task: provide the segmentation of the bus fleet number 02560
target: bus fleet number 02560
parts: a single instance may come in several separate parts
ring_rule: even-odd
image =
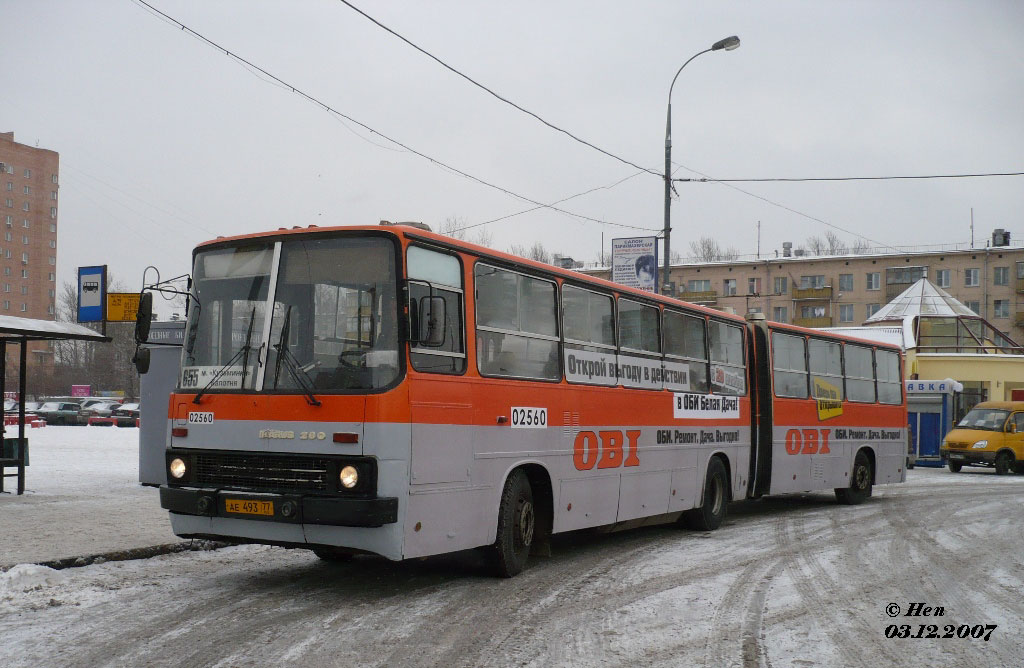
[[[511,407],[511,427],[516,428],[545,428],[547,425],[547,408],[527,407]]]

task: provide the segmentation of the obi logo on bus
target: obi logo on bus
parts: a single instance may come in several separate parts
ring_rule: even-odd
[[[789,429],[786,434],[785,446],[787,454],[793,455],[806,454],[830,454],[829,441],[830,429]]]
[[[595,465],[599,469],[639,466],[637,444],[641,430],[630,430],[625,432],[625,439],[622,431],[614,430],[596,432],[592,431],[581,431],[576,435],[573,451],[573,461],[576,469],[582,471],[594,469]]]

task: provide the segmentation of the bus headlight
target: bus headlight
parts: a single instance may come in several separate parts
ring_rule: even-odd
[[[356,468],[350,465],[347,465],[341,469],[339,476],[340,481],[343,487],[350,489],[354,488],[358,482],[358,472]]]
[[[172,477],[179,479],[183,478],[186,473],[186,465],[183,459],[179,458],[174,458],[169,465],[169,471]]]
[[[988,446],[988,440],[981,440],[976,442],[972,445],[972,449],[982,449]]]

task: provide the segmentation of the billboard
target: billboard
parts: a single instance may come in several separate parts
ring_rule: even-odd
[[[78,323],[93,322],[99,322],[105,320],[106,272],[106,266],[78,267]]]
[[[135,322],[141,296],[139,293],[107,293],[107,315],[106,320],[112,322]]]
[[[621,238],[612,240],[612,281],[630,287],[657,293],[658,279],[657,257],[658,251],[658,238],[652,237]]]

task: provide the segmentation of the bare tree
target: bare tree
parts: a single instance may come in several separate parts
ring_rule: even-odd
[[[738,256],[738,251],[734,248],[723,249],[719,243],[713,237],[702,237],[692,242],[689,245],[692,258],[699,262],[727,261],[735,260]]]
[[[529,249],[521,244],[514,244],[508,249],[510,254],[548,264],[552,263],[552,257],[541,241],[536,241]]]
[[[824,255],[827,249],[827,244],[826,240],[818,236],[811,236],[805,242],[806,252],[810,255]]]
[[[838,234],[831,230],[830,230],[825,233],[825,238],[828,254],[833,255],[844,255],[849,253],[849,247],[841,238]]]
[[[491,247],[493,240],[493,234],[487,230],[482,228],[476,228],[472,234],[468,234],[469,223],[464,218],[452,215],[446,218],[444,222],[440,225],[439,233],[448,236],[486,247]]]
[[[861,238],[861,239],[856,240],[850,250],[851,253],[860,255],[861,254],[866,254],[871,252],[871,247],[869,242],[865,239]]]

